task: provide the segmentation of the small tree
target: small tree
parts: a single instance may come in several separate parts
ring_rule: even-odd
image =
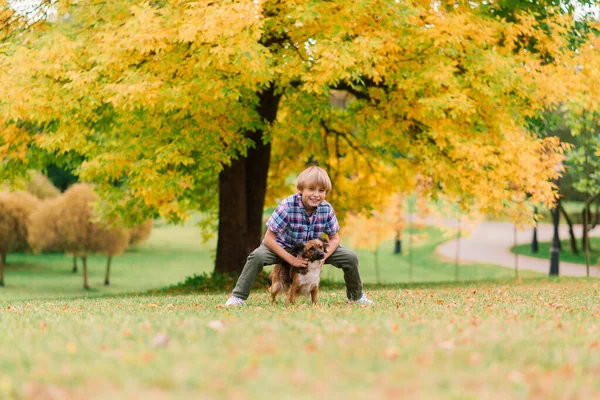
[[[122,254],[127,248],[130,242],[130,230],[120,227],[113,227],[101,222],[93,222],[91,227],[92,231],[91,240],[91,245],[88,251],[95,253],[99,253],[107,255],[107,261],[104,285],[108,286],[110,283],[110,268],[113,255],[114,256]]]
[[[63,198],[61,196],[43,201],[36,211],[31,215],[28,236],[29,243],[34,252],[49,251],[64,251],[66,247],[63,238],[60,233],[58,228],[59,222],[59,216],[63,207]],[[73,253],[73,273],[77,273],[77,255]]]
[[[6,263],[7,253],[14,251],[19,251],[28,250],[28,240],[27,242],[29,219],[32,213],[39,205],[39,201],[33,196],[27,193],[21,192],[15,192],[11,193],[3,192],[0,195],[0,287],[4,286],[4,267]]]
[[[60,190],[54,186],[50,180],[43,174],[37,171],[31,171],[29,181],[25,184],[25,188],[27,192],[42,200],[59,197],[60,193]]]
[[[153,225],[154,220],[149,220],[141,224],[133,227],[130,229],[129,244],[131,246],[146,241],[149,237],[152,231]]]

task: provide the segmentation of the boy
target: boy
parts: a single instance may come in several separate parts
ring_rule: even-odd
[[[305,267],[308,263],[306,259],[297,259],[289,253],[295,243],[304,243],[309,240],[319,238],[323,232],[329,236],[329,248],[323,261],[342,269],[347,289],[347,300],[358,304],[367,305],[374,304],[362,293],[362,285],[358,269],[358,255],[353,251],[339,246],[340,240],[338,233],[340,228],[332,206],[324,200],[332,186],[330,179],[326,171],[319,167],[313,166],[302,171],[297,179],[297,193],[283,200],[275,210],[267,222],[267,231],[261,245],[250,254],[230,298],[226,302],[225,306],[239,306],[244,305],[254,281],[264,265],[275,264],[283,260],[293,267]]]

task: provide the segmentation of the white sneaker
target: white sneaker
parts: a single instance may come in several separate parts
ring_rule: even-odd
[[[232,296],[228,298],[227,302],[225,304],[226,307],[232,307],[243,306],[247,303],[244,302],[246,301],[242,299],[232,295]]]
[[[355,300],[351,300],[347,298],[347,302],[349,302],[360,305],[373,305],[374,303],[374,302],[368,299],[364,293],[360,299]]]

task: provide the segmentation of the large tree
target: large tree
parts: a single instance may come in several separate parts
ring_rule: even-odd
[[[461,1],[443,2],[391,0],[355,1],[127,1],[111,2],[83,0],[57,2],[57,20],[2,49],[0,72],[1,174],[12,178],[29,168],[54,163],[72,167],[81,180],[96,183],[104,199],[104,212],[126,214],[136,209],[136,219],[159,215],[175,222],[198,210],[218,224],[217,272],[239,272],[249,251],[259,244],[266,195],[270,205],[291,190],[289,178],[313,161],[327,167],[335,182],[331,198],[341,217],[348,210],[358,211],[376,207],[394,191],[411,192],[416,179],[426,182],[429,194],[456,200],[464,206],[499,212],[516,193],[528,193],[531,202],[553,202],[552,180],[561,157],[561,147],[555,139],[541,139],[524,128],[526,118],[550,104],[565,99],[576,76],[576,53],[566,45],[573,20],[549,3],[542,22],[518,7],[502,19],[502,5]],[[332,98],[343,101],[343,107],[332,106]]]

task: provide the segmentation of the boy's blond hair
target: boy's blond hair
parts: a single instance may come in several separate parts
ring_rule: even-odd
[[[304,190],[303,189],[312,185],[323,188],[328,192],[332,189],[332,184],[330,178],[325,170],[317,166],[312,166],[307,168],[298,175],[297,179],[296,188],[300,191]]]

